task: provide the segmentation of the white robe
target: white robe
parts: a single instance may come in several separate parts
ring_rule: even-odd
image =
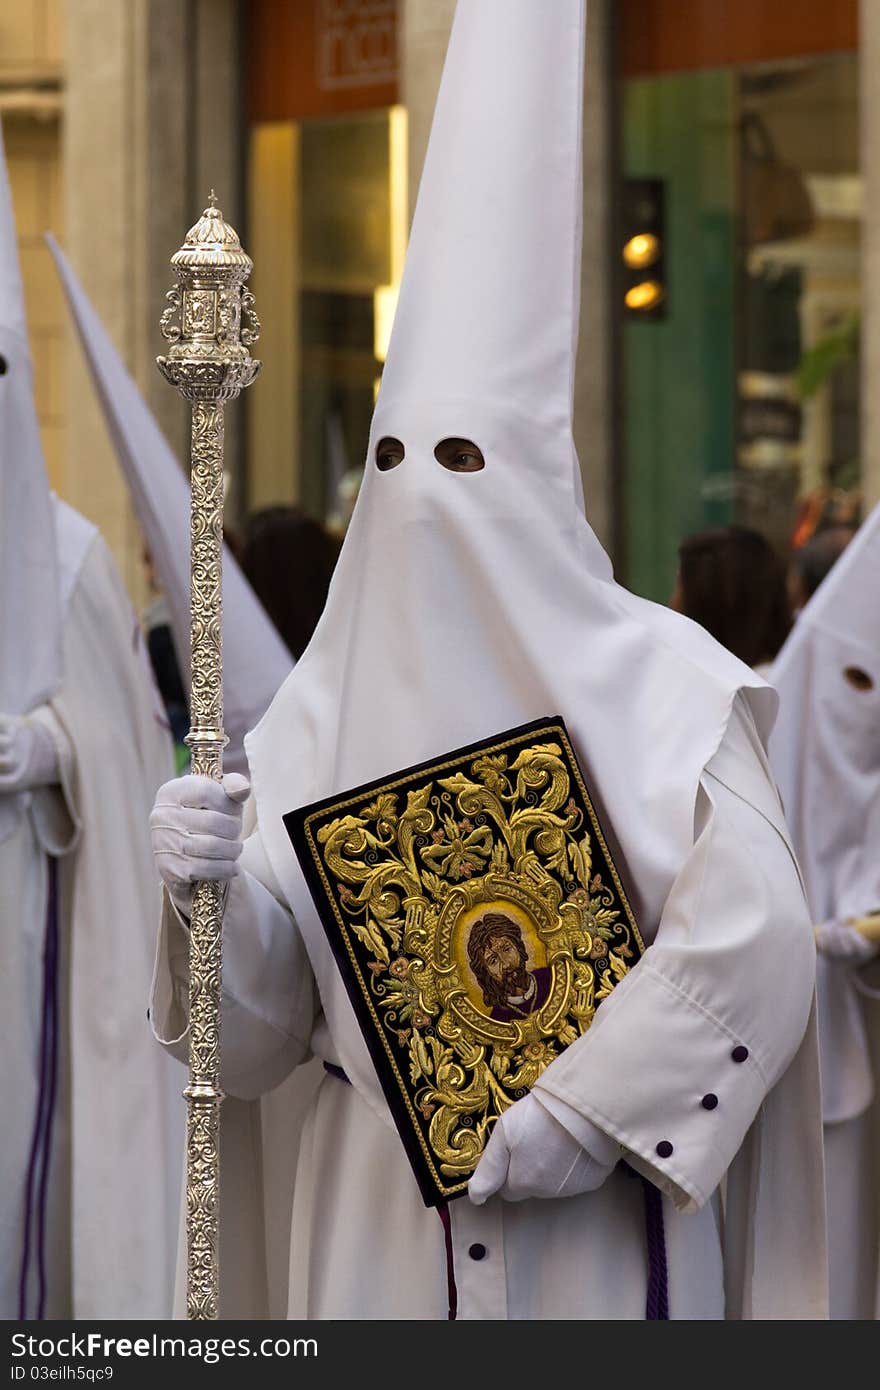
[[[875,957],[860,967],[847,960],[834,959],[820,952],[817,969],[818,1015],[823,1106],[829,1267],[830,1317],[845,1320],[880,1319],[880,1096],[880,961]],[[843,925],[855,918],[875,912],[880,904],[880,803],[876,799],[863,824],[863,842],[842,847],[834,872],[827,875],[822,899],[815,897],[823,919]]]
[[[154,1048],[145,1015],[157,898],[147,824],[157,786],[173,773],[172,747],[153,684],[137,619],[109,553],[95,528],[63,504],[56,503],[63,623],[63,682],[56,696],[35,714],[57,741],[62,785],[23,797],[13,832],[0,846],[0,925],[3,935],[0,1090],[5,1131],[0,1153],[0,1317],[18,1318],[24,1191],[38,1093],[43,943],[47,911],[48,855],[58,860],[60,967],[59,1078],[48,1180],[47,1235],[47,1318],[160,1318],[170,1315],[184,1112],[176,1068]],[[26,1312],[36,1314],[36,1283],[31,1277]]]
[[[787,820],[802,869],[814,923],[836,926],[876,911],[880,903],[880,701],[875,590],[880,512],[875,512],[820,587],[799,618],[769,677],[780,691],[780,714],[769,743],[769,755],[785,802]],[[830,1310],[833,1319],[855,1320],[880,1318],[880,962],[877,957],[861,965],[820,952],[817,965],[818,1018],[825,1154]],[[849,666],[862,667],[875,678],[871,689],[854,689],[842,676]]]
[[[586,1038],[558,1059],[538,1082],[621,1142],[631,1165],[662,1189],[672,1318],[822,1318],[826,1313],[818,1079],[813,998],[815,951],[800,879],[754,725],[740,697],[720,747],[700,779],[693,846],[668,897],[656,937],[643,959],[602,1005]],[[424,1207],[393,1123],[371,1097],[327,1074],[310,1101],[301,1137],[292,1215],[288,1316],[309,1319],[446,1318],[448,1305],[444,1234],[437,1212]],[[450,1204],[454,1271],[460,1319],[641,1319],[645,1314],[647,1269],[642,1186],[620,1165],[599,1191],[564,1200],[508,1203],[496,1197],[477,1209],[465,1196]],[[245,844],[242,875],[231,886],[224,927],[223,1086],[245,1102],[266,1093],[311,1054],[336,1065],[352,1045],[333,1038],[318,999],[306,950],[262,846],[258,822]],[[181,1056],[186,1043],[188,941],[184,924],[166,901],[159,941],[151,1020],[158,1037]],[[239,1273],[267,1267],[253,1252],[256,1229],[221,1250],[221,1293],[227,1309],[236,1306]],[[672,1142],[672,1159],[658,1159],[657,1144]],[[274,1196],[268,1196],[265,1226],[272,1229]],[[731,1054],[744,1046],[749,1056],[738,1063]],[[710,1093],[719,1099],[714,1109],[701,1103]]]

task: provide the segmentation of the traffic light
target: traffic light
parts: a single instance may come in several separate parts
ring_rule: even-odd
[[[628,179],[624,181],[621,227],[622,231],[621,259],[624,315],[636,319],[657,319],[665,317],[667,305],[665,261],[664,187],[662,181],[657,179]]]

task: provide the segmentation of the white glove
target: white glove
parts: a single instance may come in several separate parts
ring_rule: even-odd
[[[237,861],[242,851],[242,806],[250,791],[248,780],[239,773],[228,773],[219,782],[202,775],[189,775],[172,780],[160,787],[150,818],[152,849],[158,871],[176,906],[187,916],[190,912],[194,882],[201,880],[229,881],[239,873]]]
[[[479,1206],[495,1193],[510,1201],[520,1201],[529,1198],[558,1198],[571,1196],[598,1189],[613,1170],[615,1163],[605,1163],[593,1156],[544,1106],[533,1092],[518,1101],[498,1118],[484,1152],[467,1188],[471,1201]]]
[[[870,939],[847,921],[841,922],[832,920],[815,927],[815,934],[817,949],[829,958],[858,967],[875,957],[880,947],[877,942]]]
[[[14,794],[57,783],[59,779],[58,752],[49,730],[37,720],[0,714],[0,794]]]

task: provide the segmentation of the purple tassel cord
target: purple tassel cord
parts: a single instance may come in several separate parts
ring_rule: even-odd
[[[32,1316],[39,1320],[44,1319],[47,1288],[46,1249],[47,1201],[53,1127],[56,1106],[58,1059],[58,961],[57,860],[50,857],[48,861],[48,895],[43,957],[43,978],[39,1084],[33,1132],[25,1188],[22,1253],[19,1283],[19,1321],[28,1320],[28,1292],[32,1261],[32,1241],[36,1246],[37,1305]]]
[[[457,1290],[454,1272],[454,1256],[451,1226],[451,1220],[447,1203],[438,1205],[437,1211],[444,1229],[447,1272],[448,1304],[448,1320],[457,1320]]]
[[[642,1178],[645,1210],[645,1223],[648,1258],[648,1279],[645,1320],[668,1320],[668,1275],[662,1202],[662,1196],[658,1189],[646,1179]]]

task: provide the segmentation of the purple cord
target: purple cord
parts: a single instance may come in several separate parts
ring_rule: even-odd
[[[43,955],[43,980],[40,1046],[40,1075],[34,1125],[25,1188],[23,1243],[19,1285],[19,1320],[27,1320],[27,1291],[31,1252],[31,1231],[34,1218],[37,1222],[38,1264],[39,1287],[37,1317],[41,1321],[45,1310],[46,1284],[45,1240],[45,1214],[51,1140],[57,1085],[58,1028],[58,931],[57,908],[57,860],[49,856],[47,908]],[[37,1212],[33,1211],[33,1192],[39,1166]]]
[[[47,957],[51,946],[51,961],[47,967],[49,1042],[49,1054],[50,1068],[44,1142],[38,1200],[38,1242],[39,1298],[37,1318],[42,1321],[44,1315],[47,1280],[46,1271],[46,1239],[48,1179],[52,1155],[52,1139],[56,1109],[59,1035],[58,1020],[58,995],[59,981],[58,958],[57,877],[57,860],[50,859],[49,876],[49,895],[51,904],[47,940]]]
[[[40,1075],[36,1111],[28,1164],[23,1213],[23,1240],[19,1282],[19,1321],[27,1319],[27,1286],[30,1261],[31,1229],[31,1213],[34,1183],[39,1155],[41,1150],[44,1125],[44,1105],[48,1034],[45,1016],[46,1001],[44,997],[40,1044]]]
[[[335,1064],[325,1061],[321,1064],[326,1072],[347,1084],[351,1084],[349,1079],[343,1069]]]
[[[645,1316],[647,1320],[668,1320],[668,1274],[661,1192],[648,1179],[642,1178],[645,1209],[645,1224],[648,1255],[648,1278]]]
[[[448,1320],[457,1320],[457,1289],[454,1272],[454,1254],[451,1227],[451,1220],[447,1203],[443,1203],[436,1207],[444,1230],[447,1270],[448,1308]]]

